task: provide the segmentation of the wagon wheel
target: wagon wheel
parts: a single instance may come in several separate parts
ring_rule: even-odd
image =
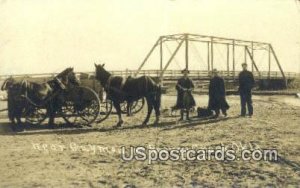
[[[30,105],[27,106],[29,107],[25,109],[22,116],[25,118],[25,122],[34,125],[38,125],[42,123],[47,117],[47,110],[45,108],[41,108]]]
[[[62,116],[67,123],[75,125],[81,125],[90,126],[97,118],[99,114],[100,110],[100,101],[96,93],[91,89],[87,87],[80,86],[71,89],[65,93],[65,103],[62,108]]]
[[[100,112],[98,117],[96,121],[98,123],[102,122],[103,121],[108,118],[108,117],[110,114],[112,110],[112,101],[108,99],[107,98],[106,94],[103,90],[101,93],[100,108]],[[100,93],[99,94],[100,96]]]
[[[141,111],[144,105],[145,101],[145,100],[146,99],[142,98],[138,100],[133,102],[131,108],[131,113],[133,114],[137,113]],[[125,114],[127,113],[127,103],[125,102],[126,103],[122,103],[121,106],[121,112]]]

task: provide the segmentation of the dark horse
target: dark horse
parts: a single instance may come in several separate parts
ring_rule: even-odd
[[[133,102],[138,100],[144,97],[146,98],[148,108],[148,112],[146,117],[142,125],[146,125],[148,122],[153,109],[154,108],[156,116],[155,125],[159,122],[160,111],[161,89],[160,85],[156,84],[153,79],[147,76],[144,76],[136,78],[129,78],[125,79],[119,76],[112,76],[109,72],[104,69],[104,65],[95,65],[96,69],[96,78],[101,84],[104,88],[107,93],[108,99],[112,100],[114,106],[117,112],[119,119],[117,126],[121,126],[123,122],[122,118],[121,113],[120,103],[126,102],[130,105]]]
[[[16,105],[9,107],[14,109],[7,109],[13,112],[12,117],[16,118],[19,125],[22,125],[21,118],[22,114],[26,108],[30,105],[37,107],[46,107],[47,111],[47,114],[49,118],[48,127],[53,128],[54,121],[56,112],[61,109],[63,102],[63,92],[67,89],[71,87],[78,86],[80,81],[76,78],[75,72],[74,74],[73,68],[67,68],[52,79],[50,81],[43,83],[32,82],[24,79],[20,82],[16,82],[12,83],[8,89],[8,95],[12,95],[12,97],[8,96],[12,101],[9,102]],[[11,119],[12,123],[15,121]]]

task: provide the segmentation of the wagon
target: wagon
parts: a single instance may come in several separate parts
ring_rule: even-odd
[[[81,73],[79,77],[80,77],[81,85],[67,90],[61,95],[63,103],[61,110],[57,112],[56,117],[63,118],[66,123],[76,125],[91,126],[91,124],[95,122],[98,123],[102,122],[109,117],[110,114],[116,114],[112,107],[112,101],[106,98],[106,93],[103,88],[97,80],[96,82],[94,75],[86,73]],[[23,114],[23,119],[28,123],[35,125],[40,124],[47,119],[47,115],[46,108],[42,106],[35,106],[29,103]],[[136,101],[131,104],[131,114],[137,113],[142,110],[145,102],[144,98]],[[127,103],[121,104],[121,109],[122,113],[127,114]]]
[[[76,125],[84,125],[89,126],[97,119],[100,112],[100,101],[98,96],[96,92],[88,87],[84,86],[76,86],[76,87],[69,89],[65,91],[59,96],[63,101],[62,108],[57,112],[56,117],[64,119],[66,123]],[[36,106],[27,101],[26,108],[23,113],[23,118],[27,123],[35,125],[36,124],[40,124],[47,119],[47,111],[45,106]]]

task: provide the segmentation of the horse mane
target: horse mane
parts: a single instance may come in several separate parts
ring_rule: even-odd
[[[96,68],[96,78],[99,82],[100,80],[101,85],[104,87],[107,83],[108,79],[110,78],[112,74],[103,68],[104,67],[100,65],[101,67],[101,69],[98,68],[99,66]],[[100,72],[102,73],[98,72],[98,69],[99,71],[102,71]]]
[[[70,68],[67,68],[60,73],[56,75],[58,76],[55,77],[63,77],[74,70],[72,67],[68,67]]]

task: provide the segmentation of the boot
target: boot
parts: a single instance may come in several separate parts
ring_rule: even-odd
[[[187,110],[186,117],[186,118],[189,122],[191,119],[189,117],[189,110]]]
[[[183,119],[184,111],[182,109],[180,112],[181,117],[180,117],[179,121],[183,121]]]

